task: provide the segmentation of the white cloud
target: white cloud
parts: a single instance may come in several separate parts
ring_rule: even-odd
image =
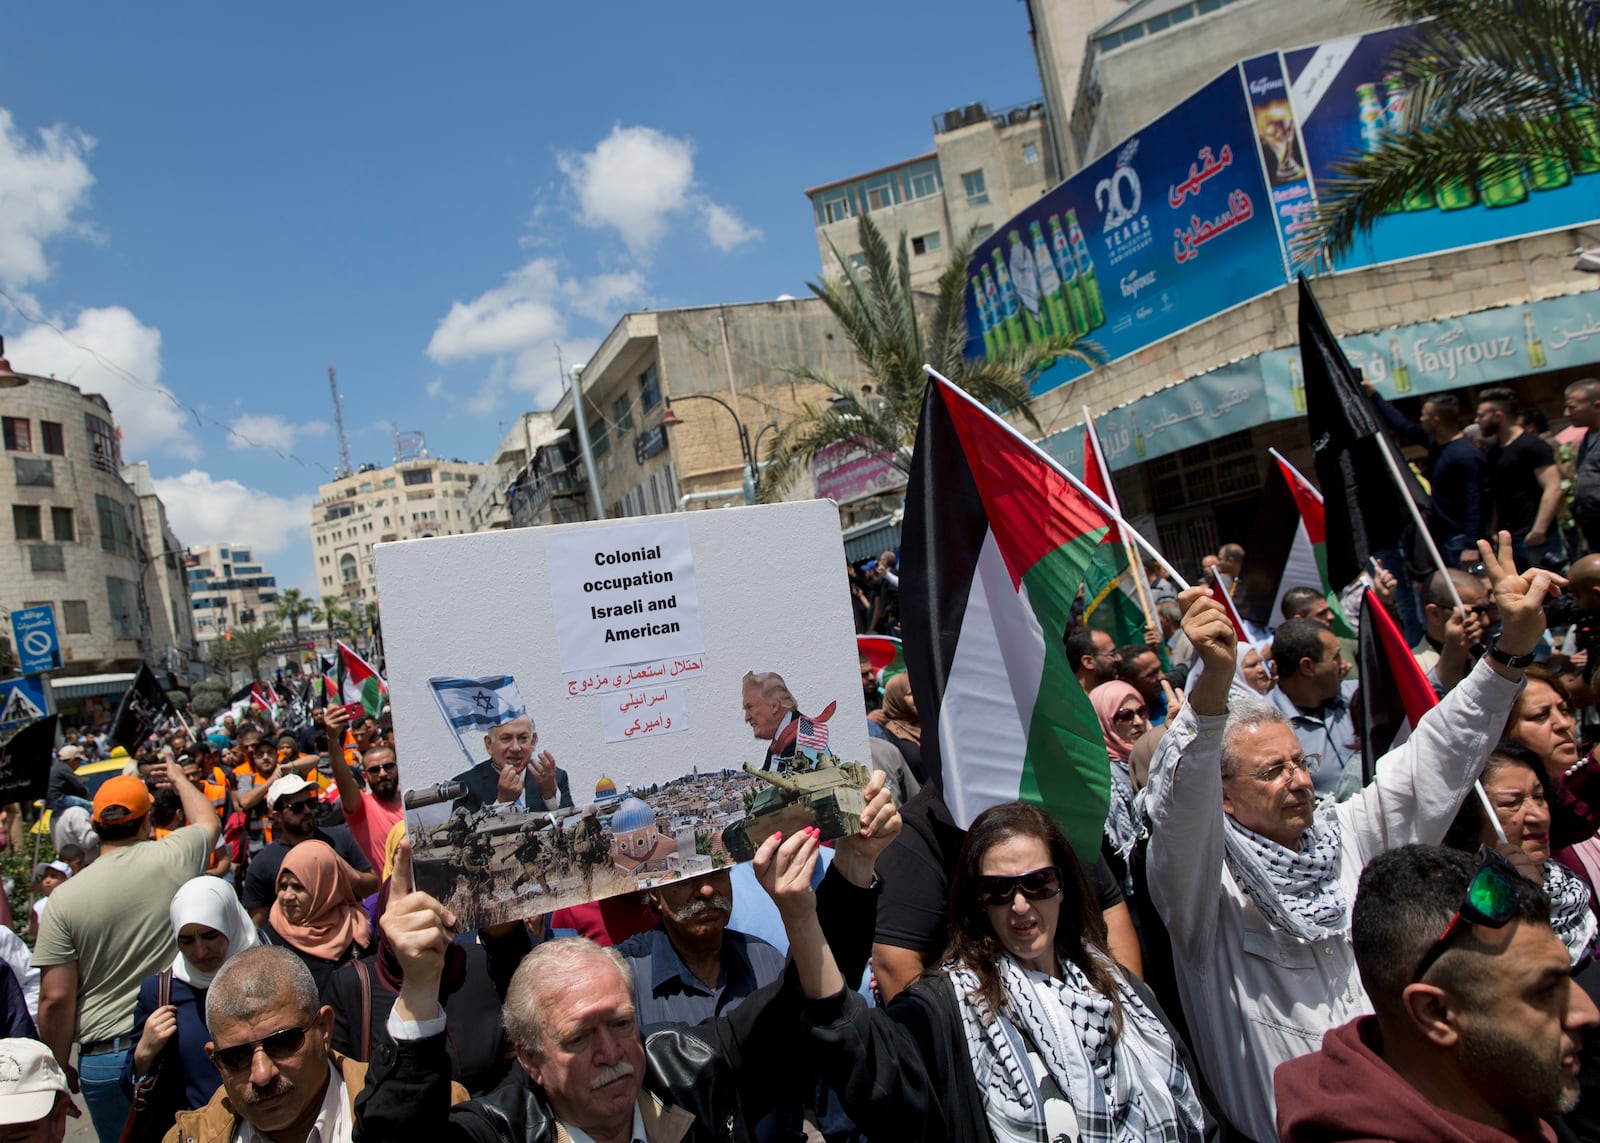
[[[624,273],[611,273],[597,275],[583,282],[567,282],[563,284],[563,294],[573,312],[597,322],[608,323],[614,320],[620,307],[643,298],[645,293],[643,276],[637,270]]]
[[[644,126],[624,127],[619,123],[590,151],[577,155],[560,155],[557,160],[579,202],[579,221],[590,228],[615,228],[635,257],[644,258],[665,234],[671,216],[687,213],[701,214],[709,240],[725,252],[760,236],[760,231],[743,222],[732,208],[711,201],[696,190],[693,142]]]
[[[442,377],[436,377],[428,383],[425,388],[428,396],[436,398],[444,392],[445,384]]]
[[[8,341],[7,357],[20,372],[56,377],[90,393],[102,394],[110,404],[114,419],[123,431],[123,455],[130,460],[162,453],[188,460],[199,459],[202,449],[191,433],[190,415],[173,401],[171,391],[158,382],[162,370],[160,330],[144,325],[124,307],[84,309],[62,335],[46,326],[34,326]]]
[[[330,431],[327,422],[313,421],[297,424],[275,414],[243,414],[234,420],[230,427],[229,446],[235,449],[258,447],[273,449],[283,453],[291,452],[297,437],[323,437]]]
[[[179,476],[154,480],[156,490],[166,507],[173,530],[186,546],[218,542],[237,542],[250,545],[258,555],[283,551],[309,532],[313,495],[280,498],[230,479],[218,479],[203,471],[193,469]]]
[[[467,303],[455,302],[434,332],[425,351],[436,363],[508,352],[545,338],[559,336],[563,323],[556,303],[561,290],[554,261],[542,258],[533,260],[507,275],[504,285],[488,291]]]
[[[51,239],[64,234],[91,235],[91,229],[73,217],[83,204],[94,181],[86,159],[94,141],[76,129],[61,125],[39,130],[39,143],[33,146],[25,134],[15,128],[10,112],[0,107],[0,281],[15,289],[48,277],[49,265],[44,248]]]
[[[710,241],[722,251],[730,251],[745,243],[761,237],[761,230],[746,224],[732,209],[713,203],[708,202],[703,205],[707,235]]]

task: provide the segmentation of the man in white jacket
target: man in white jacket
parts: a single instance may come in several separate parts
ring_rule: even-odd
[[[1407,741],[1379,760],[1374,781],[1347,803],[1316,802],[1311,778],[1317,762],[1304,754],[1292,729],[1270,704],[1228,697],[1237,647],[1229,616],[1205,587],[1183,593],[1184,627],[1205,668],[1152,760],[1145,805],[1151,829],[1148,859],[1149,892],[1171,938],[1180,992],[1196,1055],[1225,1115],[1244,1135],[1260,1143],[1276,1139],[1272,1073],[1280,1063],[1319,1049],[1324,1032],[1370,1012],[1348,938],[1350,909],[1364,863],[1385,850],[1409,843],[1439,844],[1501,734],[1543,626],[1542,601],[1564,580],[1545,571],[1515,572],[1509,536],[1502,532],[1498,558],[1485,542],[1480,548],[1504,625],[1495,646],[1461,684],[1424,717]]]

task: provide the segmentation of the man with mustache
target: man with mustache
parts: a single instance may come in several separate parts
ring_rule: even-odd
[[[232,956],[214,978],[206,996],[206,1021],[213,1040],[205,1046],[223,1081],[212,1099],[199,1110],[179,1112],[165,1143],[351,1143],[354,1121],[353,1100],[364,1088],[366,1064],[345,1058],[328,1049],[334,1011],[320,1002],[314,980],[301,959],[285,948],[259,946]],[[452,1083],[451,1103],[466,1099],[465,1090]]]

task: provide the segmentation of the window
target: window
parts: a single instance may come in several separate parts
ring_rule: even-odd
[[[21,485],[43,487],[54,487],[53,462],[47,458],[37,458],[17,456],[13,458],[16,484]]]
[[[30,421],[25,418],[5,417],[0,419],[0,423],[3,427],[4,448],[8,451],[32,451]]]
[[[53,507],[51,511],[52,527],[54,538],[57,542],[75,542],[74,514],[71,508]]]
[[[914,254],[920,255],[939,250],[941,246],[941,235],[937,231],[925,235],[913,237],[910,242]]]
[[[826,223],[833,223],[842,221],[853,217],[855,213],[848,190],[838,190],[830,193],[822,202],[822,211]]]
[[[658,368],[655,363],[651,363],[641,374],[639,378],[640,390],[640,404],[641,412],[647,412],[660,402],[661,395]]]
[[[121,504],[98,493],[95,498],[102,550],[132,555],[131,535],[125,511]]]
[[[40,426],[44,453],[51,455],[65,455],[64,436],[63,427],[60,423],[45,421],[41,421]]]
[[[850,267],[858,272],[863,272],[866,268],[866,256],[862,253],[854,253],[847,256]]]
[[[433,483],[433,470],[425,469],[415,469],[403,472],[403,479],[406,486]]]
[[[589,426],[592,453],[595,458],[603,456],[609,449],[610,443],[606,420],[602,417],[594,420]]]
[[[119,460],[115,431],[111,423],[93,415],[85,413],[85,422],[91,463],[97,468],[115,475],[119,473]]]
[[[63,550],[59,545],[39,543],[29,546],[31,571],[36,572],[61,572],[65,571]]]
[[[391,478],[387,478],[382,481],[382,487],[385,489],[392,489],[396,487],[395,479]]]
[[[119,577],[107,576],[106,583],[111,628],[114,636],[120,638],[137,638],[138,628],[137,598],[134,584],[130,581]]]
[[[13,505],[13,523],[16,540],[43,540],[40,508],[36,506]]]
[[[86,600],[64,600],[62,606],[65,634],[91,634],[88,604]]]
[[[983,240],[994,232],[994,226],[990,224],[983,224],[973,228],[974,242]]]
[[[1030,143],[1023,146],[1023,156],[1024,162],[1028,165],[1033,165],[1037,163],[1039,159],[1039,155],[1037,147]]]
[[[932,161],[908,169],[912,199],[918,199],[938,194],[941,188],[937,168]]]
[[[882,210],[895,204],[892,181],[890,176],[879,176],[869,181],[866,185],[866,197],[868,210]]]
[[[962,173],[962,183],[968,206],[978,206],[987,204],[989,200],[986,188],[985,173],[981,170]]]
[[[619,434],[629,430],[633,427],[631,408],[627,394],[623,394],[618,396],[614,402],[612,419],[615,427]]]
[[[347,584],[358,582],[358,566],[356,558],[353,554],[347,553],[340,557],[339,565],[342,581]]]

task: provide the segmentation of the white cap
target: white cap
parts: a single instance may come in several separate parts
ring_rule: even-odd
[[[10,1038],[0,1040],[0,1125],[33,1123],[43,1119],[52,1112],[57,1094],[70,1095],[65,1075],[51,1052],[43,1043],[32,1039]]]
[[[267,803],[270,808],[275,808],[282,798],[296,794],[308,788],[314,788],[315,784],[298,775],[288,774],[275,779],[268,788]]]
[[[76,760],[83,756],[83,752],[81,748],[72,744],[66,744],[57,751],[57,758],[62,761]]]

